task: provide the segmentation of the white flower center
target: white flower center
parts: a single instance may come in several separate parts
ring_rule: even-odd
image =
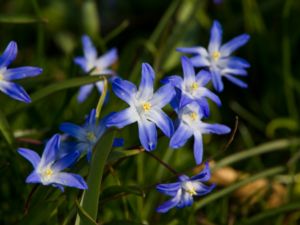
[[[150,102],[145,102],[142,104],[142,108],[144,112],[149,112],[151,110],[152,106]]]
[[[188,181],[184,182],[182,186],[185,191],[192,196],[197,194],[197,193],[194,186],[193,185],[191,181]]]
[[[0,73],[0,81],[4,80],[4,76]]]
[[[96,136],[95,136],[94,132],[89,132],[86,134],[86,139],[87,137],[88,141],[94,142],[96,140]]]
[[[214,61],[216,61],[220,58],[221,54],[219,51],[215,51],[211,53],[213,54],[211,56]]]
[[[53,170],[50,168],[45,169],[41,174],[42,176],[42,180],[45,182],[49,181],[51,178],[53,174]]]
[[[191,90],[194,91],[196,91],[199,87],[198,83],[194,82],[193,82],[191,86]]]

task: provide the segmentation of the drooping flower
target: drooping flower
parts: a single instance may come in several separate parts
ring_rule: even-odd
[[[235,77],[238,76],[246,76],[247,74],[246,68],[250,67],[250,64],[245,60],[239,57],[231,56],[232,53],[240,47],[246,44],[250,37],[248,34],[243,34],[236,37],[231,40],[225,44],[221,45],[222,39],[222,27],[218,21],[214,21],[213,25],[211,29],[211,35],[208,50],[200,46],[196,47],[178,48],[177,50],[184,53],[187,53],[195,55],[191,59],[193,66],[198,67],[204,67],[208,68],[212,76],[213,85],[216,90],[220,92],[223,90],[224,86],[222,81],[222,77],[226,78],[233,83],[243,88],[247,88],[247,84]]]
[[[71,143],[77,151],[78,151],[82,153],[86,152],[88,161],[90,161],[92,155],[92,151],[95,145],[99,139],[104,133],[106,129],[105,124],[103,120],[98,124],[97,125],[96,116],[96,110],[94,109],[93,108],[87,117],[85,123],[81,126],[77,125],[73,123],[68,123],[68,122],[60,124],[60,130],[71,136],[71,137],[75,138],[76,144],[72,142]]]
[[[117,96],[128,104],[129,108],[119,112],[113,113],[107,118],[106,123],[108,127],[114,126],[120,128],[122,128],[127,125],[138,122],[139,136],[142,146],[149,151],[156,149],[157,139],[157,135],[156,126],[161,129],[164,134],[169,137],[173,134],[173,124],[170,118],[163,112],[162,108],[171,101],[175,93],[173,87],[169,84],[163,86],[154,93],[153,89],[153,85],[155,74],[151,66],[146,63],[142,63],[142,78],[138,91],[134,84],[128,81],[117,78],[113,81],[112,86],[114,92]]]
[[[172,198],[158,207],[157,211],[161,213],[167,213],[170,209],[175,207],[179,208],[183,208],[192,205],[194,200],[193,198],[196,196],[201,196],[209,193],[215,188],[215,184],[208,186],[202,183],[210,180],[210,171],[208,163],[206,163],[205,168],[197,175],[190,178],[185,175],[181,175],[178,182],[166,184],[160,184],[156,187],[158,191],[162,193],[172,197]]]
[[[180,90],[179,95],[180,95],[179,100],[179,109],[190,103],[196,101],[200,105],[206,118],[209,114],[209,106],[206,98],[208,98],[215,102],[216,104],[221,105],[221,102],[218,96],[205,87],[206,84],[210,81],[211,77],[210,73],[202,69],[196,76],[195,71],[191,62],[187,57],[183,56],[181,60],[182,64],[184,78],[183,79],[179,76],[176,75],[170,76],[164,79],[163,82],[169,82],[175,87]]]
[[[202,121],[203,116],[202,111],[200,107],[197,103],[193,102],[184,107],[178,112],[179,120],[179,124],[170,141],[170,146],[175,149],[182,147],[191,136],[194,136],[194,157],[197,164],[200,164],[202,161],[203,153],[203,149],[202,134],[207,134],[211,133],[218,134],[225,134],[230,132],[230,128],[224,125],[218,124],[209,124]]]
[[[97,55],[97,51],[90,38],[85,34],[82,38],[84,56],[75,57],[74,62],[80,66],[85,73],[89,72],[93,69],[90,75],[115,75],[115,72],[108,68],[118,60],[117,49],[113,48],[103,55],[99,57]],[[99,81],[94,84],[88,84],[81,87],[77,98],[78,102],[83,102],[92,91],[95,84],[99,92],[102,92],[104,83],[103,81]]]
[[[7,67],[11,64],[11,62],[15,60],[18,51],[16,42],[11,41],[8,45],[3,53],[0,57],[0,91],[6,94],[12,98],[26,103],[30,103],[31,101],[30,97],[27,93],[23,88],[23,87],[15,83],[11,82],[11,81],[25,78],[29,77],[33,77],[38,75],[42,72],[42,68],[28,66],[20,67],[11,69]]]
[[[57,133],[48,141],[46,145],[43,153],[41,158],[36,152],[29,149],[21,148],[18,149],[18,153],[28,160],[34,166],[34,171],[27,177],[26,182],[29,183],[40,183],[44,185],[51,185],[58,188],[62,191],[64,191],[64,186],[74,187],[80,189],[87,189],[87,185],[83,178],[80,175],[71,173],[61,172],[68,167],[76,161],[80,153],[78,152],[74,152],[65,156],[61,158],[58,158],[58,154],[60,142],[60,137]]]

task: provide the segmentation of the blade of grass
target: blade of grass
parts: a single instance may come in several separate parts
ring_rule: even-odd
[[[0,130],[2,133],[4,137],[7,142],[11,147],[12,148],[13,148],[14,142],[14,138],[13,133],[5,116],[0,109]]]
[[[217,169],[231,164],[256,155],[263,154],[270,152],[279,151],[284,150],[290,147],[300,145],[300,140],[299,138],[296,138],[292,139],[282,139],[262,144],[253,148],[247,149],[249,150],[244,150],[239,153],[234,154],[223,159],[216,163],[212,170],[216,170]]]

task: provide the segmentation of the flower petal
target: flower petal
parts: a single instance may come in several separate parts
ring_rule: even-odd
[[[132,100],[133,97],[137,92],[136,86],[132,83],[128,81],[120,79],[121,78],[115,78],[112,84],[112,88],[115,94],[121,99],[129,104],[133,101]]]
[[[205,164],[205,168],[198,174],[192,177],[191,176],[191,180],[195,181],[199,180],[198,181],[206,182],[204,181],[209,181],[211,177],[210,168],[209,169],[209,164],[207,161]]]
[[[13,41],[11,41],[8,45],[3,53],[0,57],[0,68],[5,67],[6,67],[16,58],[18,50],[17,45],[17,43]]]
[[[21,79],[29,77],[33,77],[39,75],[42,71],[42,69],[37,67],[24,66],[26,67],[22,67],[11,69],[7,69],[4,73],[4,75],[5,79],[10,81],[11,80]]]
[[[191,62],[187,57],[183,56],[182,55],[181,61],[183,70],[184,82],[185,84],[186,82],[189,87],[191,83],[195,81],[195,71],[193,66]]]
[[[153,107],[161,108],[168,104],[173,98],[175,95],[176,94],[174,89],[172,85],[170,84],[166,84],[158,89],[154,94],[150,102]]]
[[[142,145],[147,151],[151,151],[155,149],[157,144],[157,131],[154,123],[149,121],[146,119],[141,119],[143,120],[139,120],[138,123],[139,135],[140,141]]]
[[[115,126],[116,127],[120,129],[128,125],[137,121],[136,113],[131,109],[133,108],[128,108],[119,112],[113,113],[110,114],[105,121],[106,126],[109,127]]]
[[[156,110],[151,110],[151,111],[147,116],[147,118],[156,124],[166,136],[170,137],[173,133],[174,132],[174,128],[172,120],[160,109],[154,109]]]
[[[234,51],[240,47],[244,45],[249,41],[250,37],[248,34],[243,34],[234,38],[228,42],[223,45],[222,46],[220,50],[222,56],[224,57],[228,56]]]
[[[172,208],[176,206],[177,206],[180,201],[180,196],[182,192],[180,189],[179,190],[174,198],[171,199],[165,202],[159,206],[156,210],[157,212],[161,213],[165,213],[167,212]]]
[[[30,97],[27,93],[23,88],[23,87],[17,84],[11,82],[3,81],[4,80],[0,81],[0,91],[1,91],[9,96],[14,99],[25,102],[26,103],[30,103],[31,101]]]
[[[226,68],[222,70],[221,73],[223,75],[228,75],[233,74],[239,76],[247,76],[247,74],[248,74],[246,70],[242,68]]]
[[[192,53],[196,54],[199,54],[204,57],[207,57],[208,55],[208,53],[206,49],[202,47],[196,46],[198,47],[187,47],[177,48],[176,50],[180,52],[194,54]]]
[[[83,71],[87,73],[89,72],[88,62],[87,62],[86,58],[82,57],[75,57],[74,59],[74,63],[80,66]]]
[[[88,115],[86,119],[86,124],[91,125],[95,125],[96,123],[96,109],[92,109]]]
[[[226,134],[230,132],[232,130],[229,127],[221,124],[214,124],[202,123],[200,128],[202,132],[203,133],[210,134],[214,133],[212,134],[217,134],[221,135],[222,134]]]
[[[204,70],[200,70],[197,74],[196,76],[196,80],[197,84],[201,87],[204,87],[211,79],[211,73],[207,72],[209,71]]]
[[[233,76],[229,75],[224,75],[224,77],[225,77],[230,81],[236,85],[242,88],[247,88],[248,86],[246,83],[238,79]]]
[[[237,68],[248,68],[250,67],[250,63],[244,59],[243,59],[239,57],[233,56],[231,56],[228,60],[227,65],[228,67]]]
[[[89,61],[94,61],[96,59],[97,55],[97,51],[92,42],[89,36],[85,35],[83,37],[82,35],[82,40],[84,55],[88,62]]]
[[[210,90],[205,88],[202,93],[202,96],[206,97],[210,99],[214,102],[219,106],[221,105],[221,101],[219,97],[211,91]]]
[[[193,185],[197,194],[197,196],[205,195],[211,192],[215,187],[215,185],[213,184],[209,186],[206,185],[200,182],[193,182]]]
[[[165,78],[164,77],[161,81],[161,83],[165,84],[169,83],[173,86],[179,88],[181,88],[182,84],[183,81],[181,77],[176,75],[172,75],[174,76],[169,76]]]
[[[210,63],[207,59],[207,58],[200,55],[196,55],[198,56],[191,57],[190,60],[193,66],[196,67],[206,67],[210,65]]]
[[[97,59],[96,64],[96,66],[102,69],[106,68],[110,66],[117,61],[118,57],[117,49],[115,48],[114,48],[110,50],[106,53]]]
[[[48,142],[47,142],[42,155],[40,164],[41,164],[42,167],[47,166],[50,162],[54,162],[56,159],[59,152],[60,142],[60,135],[58,134],[54,134]]]
[[[178,193],[177,192],[181,187],[181,183],[179,182],[174,182],[176,183],[162,184],[158,184],[156,187],[157,191],[159,191],[159,192],[170,196],[174,196]]]
[[[138,95],[138,99],[148,100],[152,97],[153,93],[153,84],[155,76],[155,73],[152,67],[147,63],[143,63],[142,66],[142,76],[139,88]]]
[[[79,91],[77,98],[78,102],[81,103],[86,100],[86,99],[91,92],[93,88],[93,84],[88,84],[83,86],[82,86]]]
[[[196,132],[194,135],[194,157],[197,165],[201,164],[202,163],[203,153],[203,147],[202,134],[200,132]]]
[[[39,155],[35,152],[29,149],[23,148],[19,148],[18,151],[18,153],[28,160],[33,166],[35,168],[37,167],[40,161],[41,160]]]
[[[202,97],[203,98],[198,99],[197,102],[199,105],[201,109],[201,111],[200,115],[205,116],[203,117],[208,117],[210,113],[210,110],[209,105],[206,99]]]
[[[212,80],[213,85],[216,91],[220,92],[223,91],[224,87],[224,84],[223,84],[220,72],[216,70],[211,70]]]
[[[41,179],[38,173],[35,172],[37,171],[34,171],[27,177],[25,182],[28,183],[41,183]]]
[[[64,122],[66,123],[62,123],[59,128],[62,132],[66,133],[71,136],[75,138],[80,140],[84,138],[86,134],[85,130],[80,126],[72,123]]]
[[[181,197],[181,199],[178,205],[177,204],[177,208],[182,208],[190,206],[193,204],[193,198],[189,193],[185,192],[184,192]]]
[[[62,185],[76,188],[81,189],[88,189],[88,187],[86,183],[83,178],[79,175],[71,173],[62,172],[57,174],[56,174],[51,181],[54,183]]]
[[[53,170],[55,170],[57,172],[61,171],[62,170],[63,170],[71,165],[77,160],[80,155],[80,152],[76,151],[72,153],[71,153],[56,161],[52,166]]]
[[[181,122],[179,126],[173,135],[170,141],[170,146],[173,148],[179,148],[183,146],[186,142],[192,135],[193,133],[189,127],[182,122]]]
[[[210,40],[208,48],[209,52],[211,53],[215,51],[219,51],[222,40],[222,28],[219,22],[215,20],[213,23],[210,33]]]

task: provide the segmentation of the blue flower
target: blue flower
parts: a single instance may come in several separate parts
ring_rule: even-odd
[[[142,78],[138,91],[134,84],[128,81],[117,78],[113,81],[112,86],[114,93],[121,99],[127,103],[130,107],[122,111],[116,113],[112,113],[106,120],[106,124],[108,127],[115,126],[119,128],[122,128],[127,125],[138,122],[139,136],[142,146],[149,151],[156,149],[157,139],[157,135],[156,126],[161,129],[164,134],[169,137],[173,134],[173,124],[170,118],[162,111],[162,107],[169,103],[175,94],[173,87],[169,84],[163,86],[154,93],[153,89],[153,85],[155,74],[151,66],[146,63],[142,63]]]
[[[104,121],[101,121],[98,126],[96,119],[95,114],[96,116],[96,110],[92,109],[90,113],[87,117],[85,123],[81,126],[71,123],[62,123],[60,126],[60,130],[65,133],[76,139],[76,143],[75,148],[78,151],[82,153],[87,151],[87,158],[89,162],[90,160],[92,155],[92,151],[95,145],[99,139],[104,133],[106,129],[105,124],[104,126]],[[70,144],[74,146],[74,142]]]
[[[212,76],[213,85],[216,90],[220,92],[223,90],[224,86],[222,81],[222,77],[226,78],[233,83],[243,88],[247,88],[247,84],[235,77],[238,76],[246,76],[247,74],[246,68],[250,67],[250,64],[245,60],[241,58],[232,56],[230,54],[240,47],[247,43],[250,37],[248,34],[243,34],[236,37],[231,40],[225,44],[221,45],[222,39],[222,27],[218,21],[214,21],[213,25],[211,29],[211,35],[208,50],[202,47],[178,48],[177,50],[184,53],[189,53],[194,55],[191,59],[192,64],[196,67],[204,67],[208,68]]]
[[[210,99],[219,105],[221,105],[221,102],[218,96],[216,95],[208,89],[204,87],[211,79],[211,75],[206,70],[202,70],[195,76],[195,71],[191,62],[187,57],[183,56],[181,60],[182,61],[183,73],[184,79],[176,75],[165,78],[162,82],[169,82],[175,87],[180,90],[179,105],[178,107],[181,108],[190,103],[196,101],[200,105],[206,118],[209,114],[209,106],[206,98]]]
[[[29,183],[41,183],[44,185],[51,185],[58,188],[62,191],[64,191],[64,186],[74,187],[81,189],[87,189],[87,185],[83,178],[79,175],[71,173],[61,172],[68,167],[76,161],[79,155],[78,151],[71,154],[69,154],[62,158],[58,158],[58,154],[60,142],[60,137],[57,133],[48,141],[46,145],[43,153],[41,158],[36,152],[31,150],[23,148],[18,148],[18,153],[28,160],[34,166],[34,171],[27,177],[26,182]]]
[[[199,164],[202,162],[203,150],[202,134],[214,133],[217,134],[225,134],[230,132],[230,128],[224,125],[216,124],[211,124],[205,123],[201,120],[203,116],[202,111],[200,107],[197,103],[193,102],[184,107],[178,112],[179,120],[179,124],[177,128],[170,141],[170,146],[173,148],[178,148],[182,147],[191,136],[194,136],[194,155],[196,163]]]
[[[0,57],[0,91],[1,91],[9,96],[14,99],[25,102],[30,104],[31,100],[29,96],[22,86],[12,82],[11,81],[39,75],[42,71],[42,69],[37,67],[33,67],[27,66],[11,69],[7,68],[11,63],[13,61],[14,61],[17,55],[17,46],[16,42],[12,41],[8,44],[8,45],[3,53]]]
[[[74,62],[79,65],[85,73],[87,73],[94,69],[91,73],[91,75],[114,75],[115,73],[114,71],[108,68],[114,63],[118,60],[117,50],[114,48],[112,49],[100,57],[97,56],[97,51],[92,42],[90,38],[85,34],[82,38],[82,42],[83,46],[84,56],[75,57]],[[88,84],[81,87],[79,91],[78,98],[78,102],[83,102],[91,92],[93,88],[94,84]],[[99,81],[95,84],[99,92],[102,92],[104,83],[103,81]]]
[[[157,190],[162,193],[167,195],[173,197],[173,198],[159,206],[156,210],[161,213],[165,213],[169,211],[172,207],[182,208],[193,205],[193,196],[201,196],[209,193],[215,188],[215,184],[208,186],[202,183],[210,179],[210,171],[208,163],[206,163],[205,168],[197,175],[190,178],[185,175],[181,175],[178,182],[166,184],[161,184],[157,185]]]

